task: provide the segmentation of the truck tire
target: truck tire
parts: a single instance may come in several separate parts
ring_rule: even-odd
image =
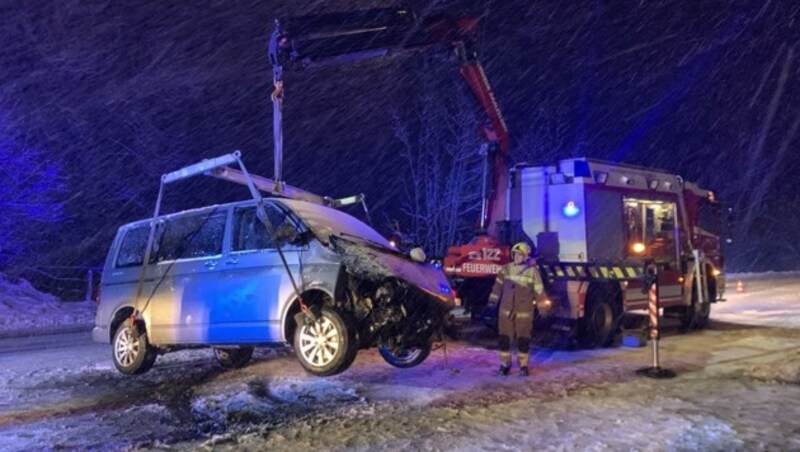
[[[619,294],[609,285],[598,285],[590,288],[587,294],[587,302],[584,316],[578,323],[578,341],[582,348],[590,348],[607,347],[613,344],[614,339],[620,327],[621,312],[616,302]]]
[[[247,364],[251,359],[254,351],[253,347],[242,347],[238,348],[232,347],[214,347],[214,354],[217,361],[220,366],[227,369],[240,368]]]
[[[692,298],[691,305],[684,307],[679,311],[682,331],[685,332],[704,329],[708,324],[711,307],[711,300],[716,299],[716,281],[712,278],[708,278],[708,300],[701,304],[698,299],[696,287],[697,286],[693,285],[692,292]]]
[[[379,353],[386,362],[395,367],[400,368],[410,368],[420,364],[430,355],[432,348],[432,343],[429,342],[426,346],[420,347],[413,347],[405,350],[394,352],[388,347],[379,346]]]
[[[354,360],[357,353],[358,346],[354,329],[346,314],[342,314],[331,308],[323,307],[317,319],[298,326],[295,331],[294,340],[294,347],[297,358],[303,368],[308,372],[316,376],[331,376],[342,372],[348,368]]]
[[[121,323],[114,335],[112,343],[112,359],[117,370],[123,374],[132,375],[142,374],[152,368],[157,358],[157,351],[149,344],[146,332],[143,326],[134,322],[129,319]]]

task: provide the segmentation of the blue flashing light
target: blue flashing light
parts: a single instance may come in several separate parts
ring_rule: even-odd
[[[563,207],[562,212],[567,218],[573,218],[580,214],[580,208],[572,200]]]
[[[441,283],[439,289],[441,294],[451,294],[452,292],[452,290],[449,285],[445,283]]]

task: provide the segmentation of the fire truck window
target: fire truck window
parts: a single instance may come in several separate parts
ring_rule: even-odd
[[[699,204],[699,213],[698,226],[702,229],[712,234],[719,235],[721,234],[721,230],[720,211],[719,204],[711,203],[706,200],[702,200]]]
[[[645,245],[645,254],[653,256],[670,257],[675,254],[674,234],[675,220],[674,215],[676,210],[674,203],[659,201],[632,199],[626,199],[624,203],[627,232],[628,253],[630,254],[634,244],[639,243]]]

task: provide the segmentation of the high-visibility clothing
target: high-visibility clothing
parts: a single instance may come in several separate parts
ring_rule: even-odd
[[[511,363],[510,349],[513,342],[517,342],[520,367],[527,367],[529,358],[530,342],[537,296],[544,291],[542,280],[537,268],[527,263],[518,264],[510,263],[502,268],[498,274],[489,299],[490,304],[500,303],[498,315],[499,343],[501,364],[508,367]]]

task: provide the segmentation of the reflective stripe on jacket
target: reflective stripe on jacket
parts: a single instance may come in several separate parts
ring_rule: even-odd
[[[497,276],[491,293],[489,297],[489,303],[496,303],[500,300],[500,309],[512,313],[532,313],[534,310],[536,298],[544,289],[541,277],[536,267],[526,262],[519,265],[511,263],[503,267]]]

